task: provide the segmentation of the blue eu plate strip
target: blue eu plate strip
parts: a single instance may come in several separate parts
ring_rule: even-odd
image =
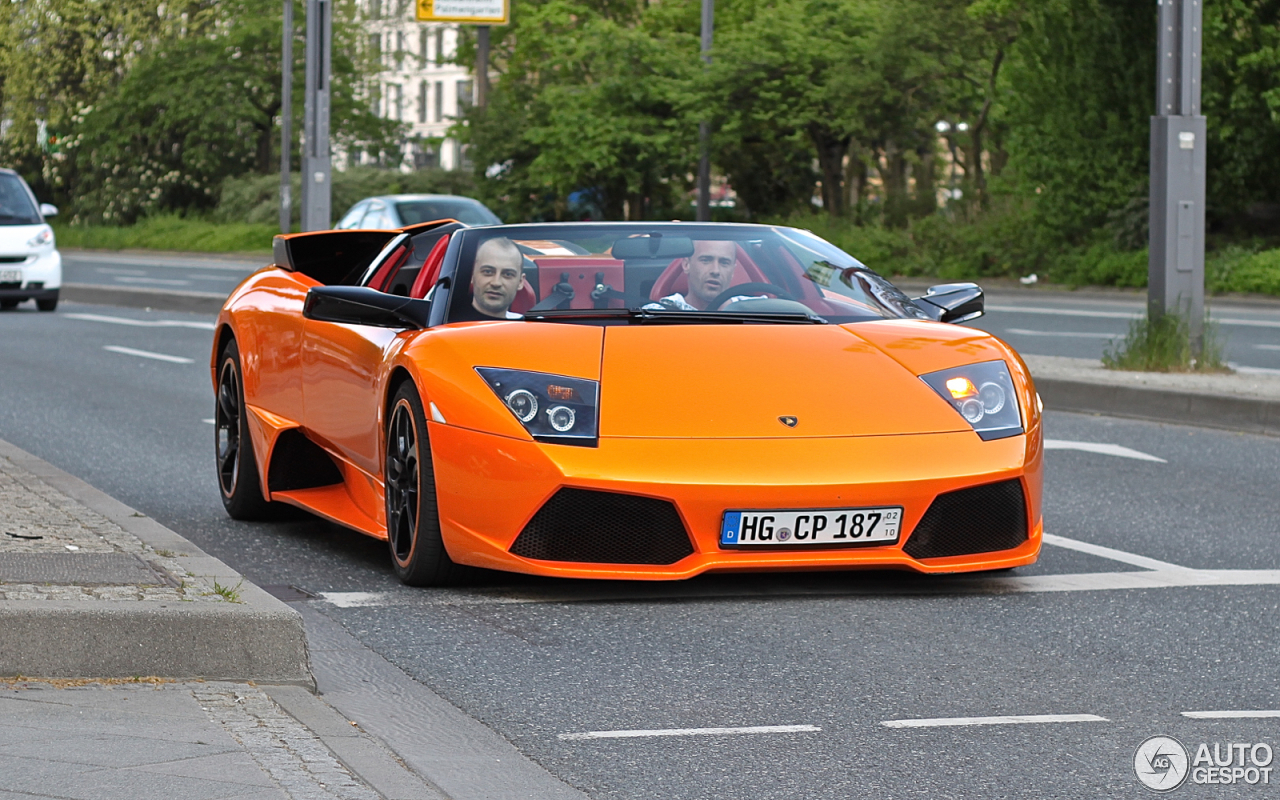
[[[731,511],[725,513],[722,527],[720,545],[736,545],[739,540],[741,517],[741,512],[735,512]]]

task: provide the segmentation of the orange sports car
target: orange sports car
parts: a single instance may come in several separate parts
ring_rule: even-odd
[[[1010,346],[985,332],[951,324],[981,315],[984,295],[973,283],[938,286],[914,301],[845,252],[805,231],[765,225],[680,223],[564,223],[473,227],[443,220],[394,231],[332,231],[276,237],[273,264],[248,277],[229,297],[219,317],[212,355],[218,479],[227,512],[236,519],[258,518],[273,503],[288,503],[388,543],[394,571],[411,586],[448,583],[470,566],[549,576],[673,580],[706,572],[876,568],[941,573],[1003,569],[1035,562],[1042,539],[1042,436],[1040,403],[1026,366]]]

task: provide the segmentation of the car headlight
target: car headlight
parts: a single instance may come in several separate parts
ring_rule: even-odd
[[[54,240],[54,235],[52,229],[46,226],[39,231],[36,235],[27,242],[28,247],[37,248],[52,244]]]
[[[534,372],[476,366],[477,372],[513,415],[536,440],[553,443],[593,446],[598,442],[598,381]]]
[[[952,405],[983,440],[993,440],[1021,434],[1023,429],[1019,407],[1007,364],[1002,359],[939,371],[920,376],[922,380]]]

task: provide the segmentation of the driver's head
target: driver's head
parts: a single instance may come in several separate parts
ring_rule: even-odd
[[[477,250],[471,285],[473,297],[473,307],[480,313],[497,318],[504,318],[521,284],[522,278],[522,257],[518,248],[511,240],[504,237],[496,237],[482,243]]]
[[[687,274],[688,286],[687,303],[699,309],[706,309],[719,294],[728,288],[733,277],[736,261],[736,247],[733,241],[695,241],[692,255],[687,258],[684,269]]]

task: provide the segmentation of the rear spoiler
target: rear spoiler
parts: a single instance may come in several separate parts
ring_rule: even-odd
[[[455,221],[450,218],[409,226],[400,230],[336,230],[279,235],[273,238],[273,265],[281,269],[306,275],[325,285],[348,285],[354,283],[389,242],[402,233],[415,235]]]

